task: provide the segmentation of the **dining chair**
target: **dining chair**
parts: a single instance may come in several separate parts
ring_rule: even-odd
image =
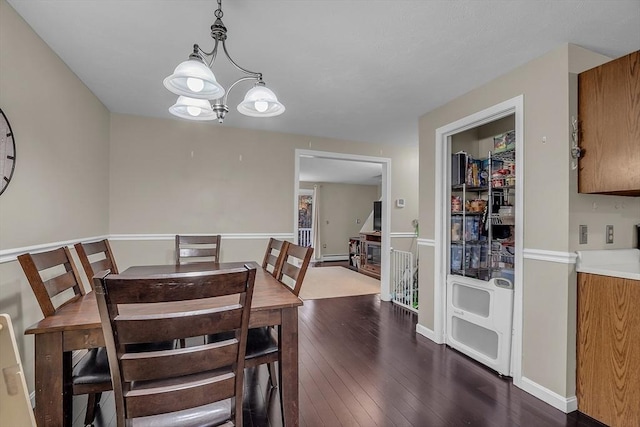
[[[271,273],[275,278],[278,274],[284,260],[284,256],[286,251],[286,246],[290,242],[279,240],[274,238],[270,238],[267,247],[263,261],[262,267]]]
[[[97,273],[103,271],[108,270],[113,274],[118,274],[118,268],[108,240],[104,239],[99,241],[86,243],[76,243],[74,247],[82,265],[89,282],[93,288],[93,276]],[[153,349],[158,350],[166,350],[174,348],[176,344],[173,340],[165,342],[137,344],[129,346],[129,351],[141,351]],[[183,347],[185,343],[180,343]]]
[[[105,272],[95,275],[94,284],[113,379],[117,423],[119,427],[139,425],[161,427],[231,425],[242,426],[243,382],[247,332],[256,272],[255,268],[246,267],[199,273],[181,273],[144,277],[113,275]],[[213,333],[231,333],[229,339],[214,343],[206,343],[170,350],[129,353],[126,345],[206,336]],[[206,305],[197,306],[198,300],[206,300]]]
[[[221,235],[175,235],[175,250],[176,264],[184,264],[194,262],[200,262],[204,261],[215,262],[220,262],[220,249]]]
[[[277,387],[275,367],[274,363],[279,360],[279,351],[277,331],[272,325],[267,327],[251,328],[248,333],[247,352],[245,367],[252,367],[267,364],[269,372],[269,382],[272,387]],[[279,257],[280,261],[275,262],[279,266],[274,277],[291,289],[294,294],[298,297],[313,251],[313,247],[304,247],[288,242],[284,242]],[[270,250],[267,249],[267,256]]]
[[[44,316],[48,317],[54,315],[58,309],[69,303],[78,299],[85,294],[78,271],[67,247],[40,253],[19,255],[18,259],[35,295]],[[76,365],[72,367],[72,352],[65,352],[63,358],[65,378],[63,377],[65,417],[71,417],[72,411],[72,395],[89,394],[84,423],[89,426],[94,420],[96,408],[99,404],[102,392],[111,390],[112,388],[106,349],[102,347],[90,349],[86,353]]]
[[[86,243],[76,243],[74,247],[85,272],[85,274],[91,286],[93,286],[93,277],[96,273],[104,270],[108,270],[113,274],[117,274],[119,273],[115,259],[108,240],[104,239],[99,241]]]
[[[285,255],[276,278],[283,283],[290,287],[293,293],[297,296],[299,295],[307,269],[309,265],[314,249],[313,247],[304,247],[292,243],[288,243],[285,250]]]

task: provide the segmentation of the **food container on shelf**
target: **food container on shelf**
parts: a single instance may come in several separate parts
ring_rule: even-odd
[[[451,248],[451,258],[450,262],[452,271],[453,270],[461,270],[462,268],[462,259],[463,255],[462,250],[463,250],[462,246],[456,245],[452,245]]]
[[[477,216],[470,216],[465,218],[466,223],[465,224],[465,241],[474,241],[479,239],[479,226],[480,218]]]
[[[454,242],[460,241],[462,238],[462,217],[458,216],[456,216],[451,218],[451,241]]]
[[[482,199],[475,199],[471,201],[470,210],[472,212],[483,212],[486,206],[487,202],[486,200]]]
[[[454,212],[461,212],[462,208],[462,201],[460,196],[452,196],[451,199],[451,211]]]

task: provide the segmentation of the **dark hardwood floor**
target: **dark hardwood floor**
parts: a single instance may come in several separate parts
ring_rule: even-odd
[[[526,427],[578,426],[582,427],[603,425],[579,413],[564,414],[514,386],[510,379],[503,378],[454,350],[438,345],[415,333],[416,315],[390,303],[380,301],[377,295],[362,296],[308,301],[300,309],[300,426],[417,426],[421,427],[454,426],[519,426]],[[266,366],[246,371],[244,426],[276,427],[281,425],[278,392],[268,392]],[[95,421],[95,427],[115,426],[113,393],[106,393]],[[74,399],[74,426],[82,426],[85,401],[81,396]]]

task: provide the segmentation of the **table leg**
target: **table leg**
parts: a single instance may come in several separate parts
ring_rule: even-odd
[[[298,344],[298,307],[282,309],[282,317],[279,340],[280,348],[280,385],[281,403],[284,419],[284,424],[286,427],[299,426],[299,389]]]
[[[62,332],[52,333],[36,334],[35,339],[35,414],[37,425],[41,427],[49,426],[56,427],[64,425],[63,416],[64,399],[63,390],[64,386],[63,367],[63,347]]]

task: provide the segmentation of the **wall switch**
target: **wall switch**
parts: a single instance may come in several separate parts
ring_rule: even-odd
[[[614,230],[613,225],[607,225],[606,228],[606,243],[609,244],[610,244],[614,243]]]
[[[580,225],[579,228],[579,244],[587,244],[588,240],[588,229],[587,225]]]
[[[326,249],[327,247],[326,243],[325,245],[324,243],[322,246],[323,249]]]

